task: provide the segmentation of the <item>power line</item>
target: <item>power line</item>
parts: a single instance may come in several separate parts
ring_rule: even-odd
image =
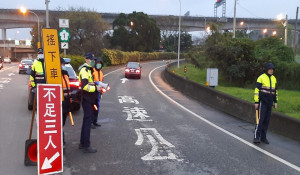
[[[240,7],[250,14],[251,15],[257,18],[263,18],[256,15],[246,8],[241,5],[239,4],[241,3],[237,3],[239,7]]]

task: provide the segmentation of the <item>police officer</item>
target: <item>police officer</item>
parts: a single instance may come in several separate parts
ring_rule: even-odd
[[[65,125],[66,119],[69,113],[70,111],[71,113],[71,93],[69,81],[69,76],[65,66],[65,62],[63,58],[60,58],[61,65],[62,79],[62,86],[63,90],[64,100],[62,103],[63,113],[63,126]],[[63,132],[63,143],[65,146],[65,137]]]
[[[43,50],[42,48],[38,48],[38,59],[34,61],[34,62],[31,69],[30,78],[32,90],[31,93],[32,93],[31,97],[31,101],[33,105],[33,102],[34,94],[36,90],[36,85],[40,83],[46,83],[45,75],[44,58]],[[32,110],[32,106],[30,105],[28,106],[29,110]]]
[[[93,77],[95,82],[99,82],[99,81],[103,82],[103,73],[102,71],[103,63],[101,59],[102,58],[97,58],[95,65],[95,67],[93,69]],[[99,110],[94,110],[94,117],[92,121],[92,125],[91,128],[94,129],[101,126],[98,122],[98,116],[100,108],[100,104],[101,94],[102,96],[101,92],[96,92],[98,93],[98,97],[97,101],[98,99],[97,108]]]
[[[258,125],[255,130],[253,142],[257,144],[261,142],[266,144],[270,144],[266,136],[271,114],[273,104],[274,102],[274,107],[277,108],[277,102],[278,98],[277,93],[277,81],[274,75],[273,75],[275,68],[275,66],[271,63],[267,63],[266,66],[265,70],[266,72],[258,77],[256,84],[255,92],[254,96],[255,104],[255,109],[260,111],[259,112],[259,116]]]
[[[90,135],[91,125],[94,114],[94,105],[97,105],[98,101],[98,96],[97,91],[100,91],[100,87],[96,86],[95,82],[94,82],[92,74],[93,72],[93,68],[95,64],[95,58],[91,53],[87,53],[86,56],[86,60],[85,58],[86,63],[82,65],[79,69],[80,69],[79,76],[79,81],[81,82],[82,94],[82,105],[84,113],[83,121],[82,126],[81,133],[81,137],[79,147],[79,149],[83,149],[84,154],[85,153],[94,153],[98,151],[94,148],[90,146]]]

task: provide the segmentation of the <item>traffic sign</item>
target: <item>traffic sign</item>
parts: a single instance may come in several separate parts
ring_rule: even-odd
[[[69,46],[67,42],[61,42],[61,49],[68,49],[69,47],[67,46]]]
[[[63,157],[62,124],[62,108],[61,104],[62,89],[61,84],[38,84],[37,89],[37,106],[37,124],[38,156],[38,174],[51,174],[63,172]]]
[[[64,29],[62,29],[61,31],[60,29],[59,35],[60,41],[63,42],[68,42],[70,37],[70,32],[68,30]]]
[[[59,19],[59,28],[69,28],[69,19]]]
[[[45,60],[45,66],[47,81],[48,84],[61,84],[62,82],[60,59],[59,50],[59,45],[57,31],[56,29],[42,29],[43,39],[44,52]]]

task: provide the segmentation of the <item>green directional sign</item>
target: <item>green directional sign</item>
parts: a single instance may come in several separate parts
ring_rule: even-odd
[[[70,38],[70,32],[64,28],[61,30],[60,30],[59,34],[59,38],[61,42],[68,42]]]

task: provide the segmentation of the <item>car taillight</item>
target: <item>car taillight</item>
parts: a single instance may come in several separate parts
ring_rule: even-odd
[[[20,63],[19,66],[20,68],[24,66]]]
[[[69,82],[70,86],[73,87],[79,87],[80,86],[80,82],[78,81],[74,82]]]
[[[136,73],[140,73],[140,70],[138,69],[137,68]]]
[[[127,68],[126,67],[125,72],[129,72],[131,71]]]

